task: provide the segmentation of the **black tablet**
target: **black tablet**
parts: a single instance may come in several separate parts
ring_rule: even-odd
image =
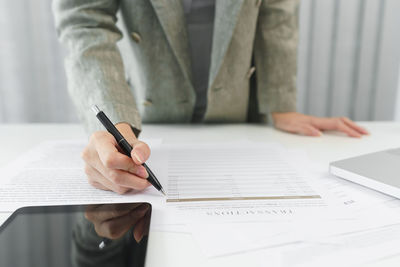
[[[0,267],[20,267],[35,266],[46,267],[95,266],[99,267],[103,266],[112,267],[133,266],[137,267],[144,266],[151,214],[151,205],[147,203],[125,203],[121,204],[106,204],[29,207],[18,209],[0,228]]]

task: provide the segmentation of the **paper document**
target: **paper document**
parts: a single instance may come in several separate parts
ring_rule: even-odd
[[[167,202],[215,201],[240,200],[271,200],[294,199],[318,199],[322,197],[311,188],[304,177],[290,165],[286,159],[282,157],[281,152],[274,146],[249,144],[242,146],[238,145],[198,146],[177,146],[168,148],[168,197]]]
[[[85,141],[77,140],[75,141],[54,141],[44,142],[23,155],[13,163],[3,170],[0,182],[0,211],[13,211],[19,207],[37,205],[87,204],[94,203],[105,203],[150,201],[163,203],[165,199],[152,186],[139,194],[132,192],[125,195],[119,195],[113,192],[96,189],[88,183],[86,176],[83,170],[84,166],[83,161],[80,157],[81,152],[85,145]],[[157,140],[151,141],[149,143],[155,145],[161,142]]]
[[[400,224],[381,227],[366,231],[356,232],[351,234],[334,236],[330,238],[326,238],[322,239],[317,242],[305,242],[295,246],[284,249],[281,254],[283,259],[282,266],[301,266],[305,267],[328,266],[361,266],[366,263],[390,256],[399,254],[400,240],[397,236],[400,236]]]
[[[209,220],[199,223],[193,223],[189,225],[190,230],[206,257],[212,257],[244,252],[259,249],[286,246],[303,242],[311,243],[318,247],[328,239],[339,235],[343,236],[364,231],[365,235],[369,231],[374,231],[379,228],[400,223],[400,201],[393,198],[333,176],[327,172],[315,171],[303,162],[302,166],[310,170],[311,174],[306,181],[313,186],[321,196],[324,204],[307,206],[305,202],[296,204],[291,200],[271,201],[266,203],[259,201],[252,207],[249,202],[248,210],[244,209],[241,213],[225,211],[216,211],[212,217],[240,217],[243,212],[248,219],[239,224],[236,220],[222,222]],[[267,216],[248,215],[250,211],[258,210],[253,207],[265,205],[261,210],[274,210]],[[381,253],[371,254],[371,257],[378,257]],[[243,210],[237,207],[231,210]],[[293,216],[297,213],[301,216]],[[299,160],[294,157],[295,162]],[[312,258],[309,254],[307,258]]]
[[[314,209],[318,209],[320,215],[326,205],[320,193],[313,188],[306,173],[300,170],[296,165],[291,163],[292,159],[281,145],[273,144],[242,142],[227,144],[195,144],[163,145],[153,150],[152,157],[161,175],[165,175],[167,196],[167,207],[175,211],[175,220],[184,223],[204,221],[209,222],[216,221],[220,222],[279,219],[296,216],[303,216]]]

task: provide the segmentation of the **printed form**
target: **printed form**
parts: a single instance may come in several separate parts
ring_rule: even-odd
[[[164,186],[167,193],[167,207],[176,210],[176,217],[182,222],[189,222],[194,220],[219,221],[234,221],[282,219],[297,216],[304,216],[317,209],[319,214],[331,212],[326,208],[328,203],[322,196],[326,194],[312,184],[313,179],[300,168],[306,169],[305,166],[299,166],[300,158],[289,153],[282,146],[274,144],[243,142],[236,143],[216,144],[193,144],[163,145],[157,148],[152,152],[153,162],[162,163],[155,165],[160,174],[167,176],[161,179],[168,182]]]
[[[282,156],[282,152],[274,146],[262,145],[228,145],[220,146],[205,145],[192,147],[182,146],[168,149],[167,165],[168,185],[168,197],[167,202],[216,201],[239,200],[272,200],[295,199],[317,199],[322,198],[310,186],[304,177],[299,174]]]

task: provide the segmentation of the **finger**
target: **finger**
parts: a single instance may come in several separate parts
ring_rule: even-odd
[[[364,135],[368,135],[369,133],[366,129],[356,124],[356,123],[349,119],[345,117],[341,118],[341,120],[348,126],[358,132]]]
[[[103,154],[104,158],[102,161],[101,159],[101,161],[106,168],[111,169],[118,170],[122,170],[138,176],[142,178],[146,178],[149,176],[146,170],[143,166],[139,165],[138,165],[129,157],[125,155],[118,152],[114,153],[111,153],[107,155]],[[99,156],[100,158],[100,153]]]
[[[118,193],[122,192],[122,194],[128,192],[123,188],[127,188],[139,190],[143,190],[150,185],[148,181],[142,176],[140,177],[129,172],[124,171],[116,169],[109,169],[105,167],[102,163],[98,157],[90,162],[91,166],[95,169],[104,177],[108,180],[108,182],[104,181],[100,176],[98,182],[99,182],[108,187],[110,185],[112,190]],[[116,188],[119,191],[115,191]]]
[[[105,191],[109,191],[112,190],[108,188],[100,183],[96,181],[94,181],[90,184],[93,186],[98,189],[100,189]]]
[[[310,136],[321,136],[322,134],[322,132],[315,127],[311,125],[307,124],[303,125],[298,126],[298,133],[303,135]]]
[[[97,134],[98,138],[95,138],[94,145],[99,157],[99,158],[105,167],[114,169],[115,168],[115,164],[119,161],[122,154],[118,152],[116,140],[111,136],[113,135],[106,133],[102,134]]]
[[[139,164],[135,164],[135,162],[129,157],[119,152],[117,148],[117,145],[114,138],[110,135],[105,135],[105,134],[96,139],[95,146],[98,152],[98,156],[103,165],[107,168],[112,169],[117,169],[124,170],[137,175],[144,178],[148,178],[148,174],[145,168]]]
[[[149,157],[150,155],[150,150],[149,146],[145,143],[137,140],[137,141],[133,143],[133,149],[131,153],[132,158],[135,163],[139,165],[143,164]]]
[[[348,136],[353,137],[361,137],[361,133],[350,127],[341,119],[343,118],[321,118],[313,117],[312,120],[312,124],[320,129],[325,130],[337,130],[346,133]],[[349,118],[348,121],[350,121]]]
[[[96,219],[96,209],[101,206],[102,206],[102,204],[98,205],[96,204],[92,204],[94,205],[88,205],[85,210],[84,217],[88,220],[94,223]]]
[[[327,118],[311,117],[311,122],[312,126],[321,130],[337,130],[337,126],[338,120],[337,118]]]
[[[147,177],[147,173],[144,167],[136,165],[133,160],[129,157],[119,152],[118,149],[117,144],[114,138],[110,134],[104,133],[99,133],[97,137],[94,142],[95,147],[99,157],[104,166],[111,169],[119,169],[131,172],[140,176]]]
[[[141,241],[144,235],[144,232],[146,227],[145,222],[146,224],[146,219],[147,218],[143,217],[136,223],[133,233],[134,238],[138,244]]]
[[[354,130],[348,126],[343,122],[340,119],[339,122],[337,124],[337,129],[335,129],[345,133],[349,136],[351,137],[360,138],[361,136],[362,135],[358,132]]]
[[[103,158],[103,159],[100,158],[103,164],[106,168],[113,169],[117,169],[126,171],[144,178],[148,178],[148,174],[146,170],[143,166],[139,165],[138,165],[129,157],[119,152],[113,153],[115,152],[106,155],[102,154]],[[100,154],[99,152],[99,157],[101,157]]]
[[[138,244],[141,240],[142,240],[143,236],[147,235],[149,231],[150,222],[151,212],[150,205],[146,204],[144,204],[148,206],[148,210],[144,216],[144,217],[139,220],[135,226],[134,233],[134,238]]]
[[[86,211],[90,212],[95,210],[99,207],[103,205],[104,204],[90,204],[92,205],[87,205],[86,207]]]
[[[142,190],[148,187],[150,184],[147,180],[147,179],[142,178],[127,172],[118,170],[111,170],[108,175],[107,177],[111,182],[116,184],[120,186],[126,187],[138,190]]]
[[[85,172],[88,178],[88,182],[93,186],[99,189],[107,190],[110,191],[110,190],[115,192],[119,194],[124,194],[133,188],[126,187],[113,183],[95,168],[87,164],[85,167]]]
[[[91,166],[87,164],[86,163],[85,170],[85,171],[88,181],[89,184],[98,189],[104,190],[106,191],[110,191],[111,189],[102,184],[98,181],[101,175],[102,174],[97,173],[95,169]]]
[[[313,117],[312,120],[312,124],[320,129],[325,130],[335,130],[343,132],[347,134],[348,136],[353,137],[357,137],[357,138],[361,137],[360,133],[359,133],[348,126],[340,119],[338,118],[321,118]]]
[[[99,221],[101,222],[115,218],[120,217],[127,214],[141,205],[143,205],[140,203],[128,203],[124,204],[112,204],[98,205],[94,208],[90,210],[88,210],[88,214],[89,213],[87,218],[92,221]]]
[[[144,205],[140,206],[127,214],[123,216],[111,219],[99,224],[96,230],[96,224],[95,226],[96,232],[100,235],[107,237],[111,239],[117,239],[122,236],[146,214],[148,207]]]

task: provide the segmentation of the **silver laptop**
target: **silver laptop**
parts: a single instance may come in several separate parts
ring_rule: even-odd
[[[330,163],[330,172],[337,176],[370,188],[398,198],[400,198],[400,148],[398,148],[372,153]]]

